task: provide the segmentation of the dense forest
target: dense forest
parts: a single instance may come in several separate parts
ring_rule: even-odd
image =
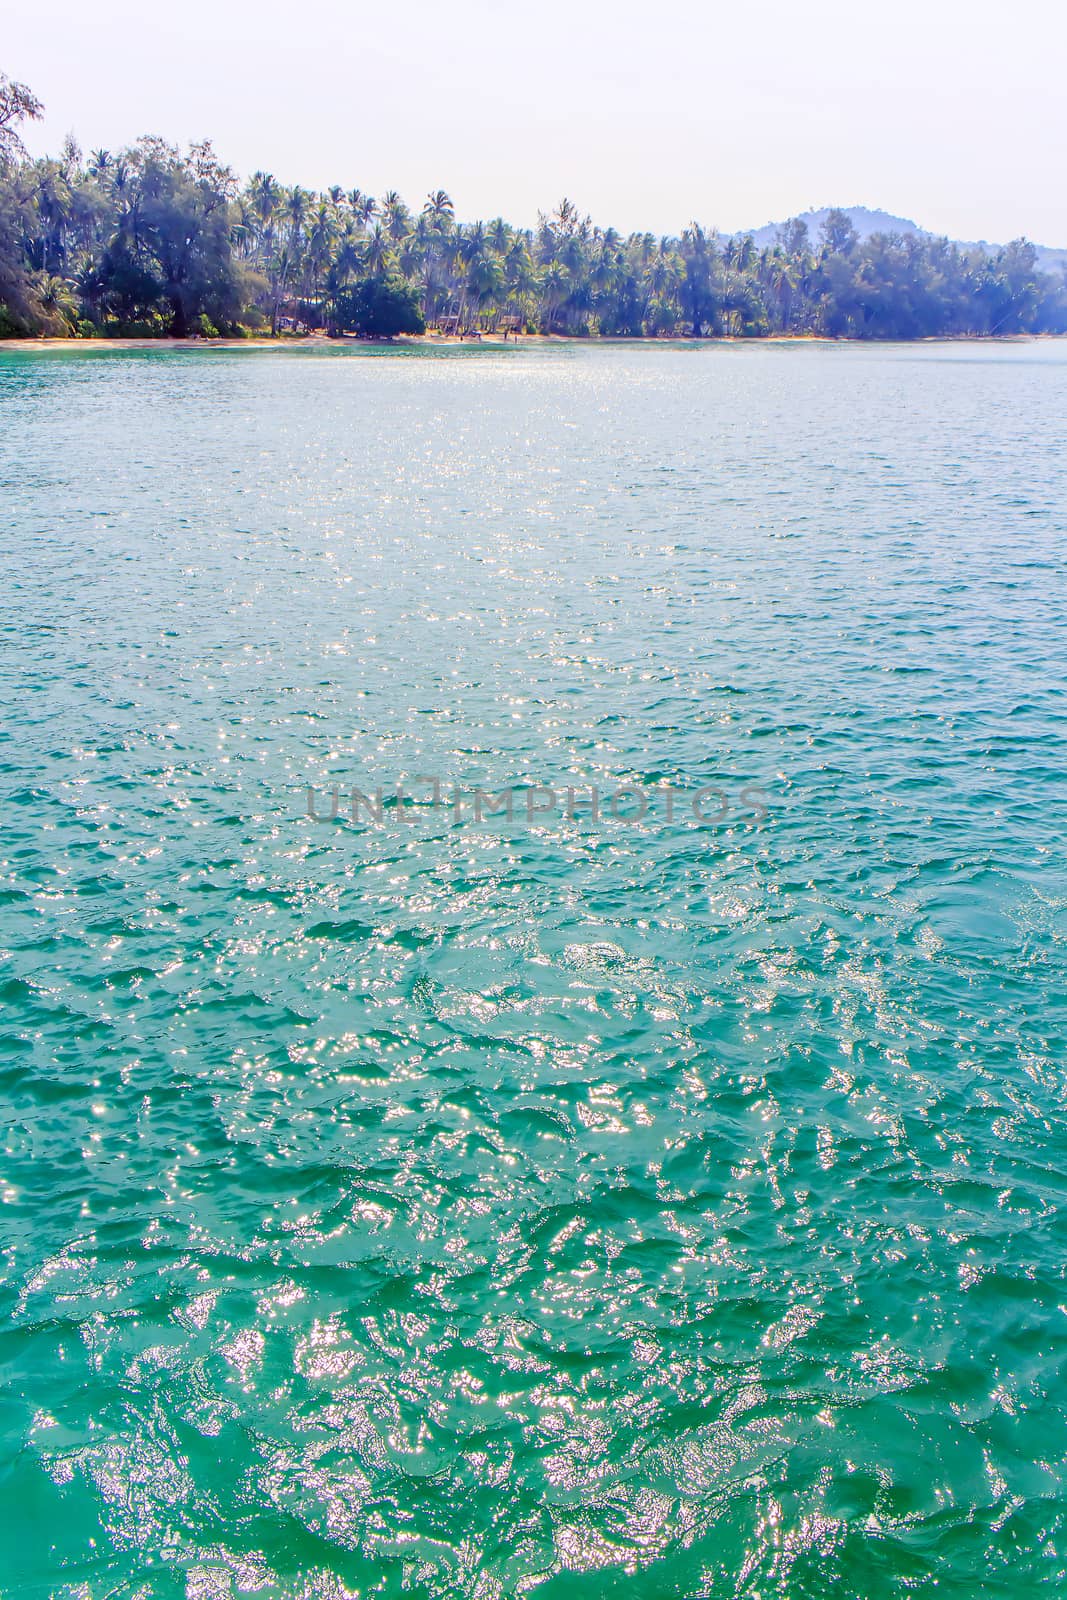
[[[0,75],[0,336],[248,336],[316,330],[382,337],[434,328],[446,333],[760,337],[776,333],[873,338],[1067,332],[1067,276],[1040,273],[1032,245],[1020,239],[991,254],[927,236],[884,234],[860,242],[846,213],[831,212],[814,240],[802,222],[786,224],[773,247],[758,249],[750,237],[723,238],[693,222],[677,239],[598,227],[567,200],[530,230],[503,221],[460,223],[447,193],[439,189],[413,212],[395,191],[377,198],[337,184],[323,194],[285,185],[258,171],[242,186],[206,142],[185,151],[149,136],[120,151],[94,150],[86,156],[70,138],[57,158],[29,159],[18,130],[43,110],[31,90]]]

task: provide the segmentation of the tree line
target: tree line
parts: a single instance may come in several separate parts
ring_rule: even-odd
[[[895,339],[1067,332],[1067,273],[1042,274],[1032,244],[1020,239],[992,253],[925,235],[878,234],[860,241],[846,212],[831,211],[815,239],[799,218],[784,225],[773,245],[759,249],[751,236],[724,237],[694,222],[676,238],[602,228],[566,199],[531,230],[502,220],[461,223],[445,190],[434,191],[415,211],[393,190],[379,197],[338,185],[321,192],[281,184],[269,172],[255,172],[243,186],[206,141],[183,151],[157,137],[145,137],[121,151],[83,151],[68,137],[58,157],[29,159],[19,129],[43,111],[31,90],[0,75],[0,336],[256,336],[310,330],[384,337],[434,328],[446,333],[757,337],[776,334]]]

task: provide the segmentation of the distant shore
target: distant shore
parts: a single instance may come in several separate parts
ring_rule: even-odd
[[[32,158],[18,141],[17,124],[40,116],[42,107],[26,84],[0,92],[0,340],[34,337],[122,339],[123,349],[166,336],[210,344],[235,336],[254,349],[268,338],[344,334],[379,342],[413,337],[458,344],[577,338],[666,342],[816,339],[901,341],[1067,332],[1067,263],[1020,236],[1003,245],[952,242],[885,213],[831,207],[744,234],[725,234],[694,219],[676,233],[629,232],[601,224],[566,197],[551,211],[538,209],[536,226],[511,224],[504,216],[460,221],[450,193],[439,187],[413,208],[392,188],[378,198],[358,188],[289,186],[260,168],[243,184],[205,140],[182,148],[149,134],[120,149],[83,152],[71,134],[57,157]]]

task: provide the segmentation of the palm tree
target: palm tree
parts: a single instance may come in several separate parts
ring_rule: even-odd
[[[362,263],[362,252],[360,242],[354,227],[350,224],[343,232],[333,259],[331,270],[335,288],[344,288],[360,270]]]
[[[780,331],[785,331],[790,324],[792,304],[795,287],[793,267],[783,250],[779,247],[770,253],[766,266],[766,280],[775,305],[777,325]]]
[[[46,272],[63,261],[65,256],[65,231],[73,211],[73,194],[70,182],[60,165],[52,160],[41,164],[34,196],[35,209],[42,225],[42,230],[39,236],[39,266]]]
[[[382,204],[386,218],[386,226],[390,239],[395,243],[402,239],[409,230],[410,218],[406,205],[396,191],[389,191],[383,198]]]
[[[552,331],[557,311],[565,299],[569,288],[569,276],[559,262],[553,262],[547,269],[541,281],[541,292],[542,304],[541,319],[546,331]]]
[[[285,210],[290,229],[290,238],[298,238],[302,235],[312,197],[310,192],[296,185],[288,193],[285,203]]]
[[[237,198],[235,212],[230,231],[231,240],[240,254],[246,258],[252,255],[256,248],[257,218],[250,196],[245,194]]]
[[[251,207],[261,227],[264,246],[269,252],[272,242],[274,219],[280,208],[282,197],[282,190],[272,174],[256,171],[249,182],[249,195]]]
[[[425,289],[426,251],[426,232],[423,219],[420,215],[415,226],[399,243],[397,250],[397,258],[400,269],[404,276],[413,281],[421,278]]]
[[[45,272],[38,276],[35,286],[39,303],[56,325],[61,325],[68,332],[77,327],[78,318],[78,302],[74,292],[75,286],[67,279]]]
[[[452,200],[445,190],[440,189],[429,194],[413,230],[421,245],[423,278],[424,284],[423,317],[430,326],[436,322],[438,292],[445,287],[445,266],[452,248],[449,242],[454,235],[454,209]]]
[[[488,307],[499,307],[505,288],[504,272],[499,257],[486,247],[470,259],[464,290],[467,301],[477,307],[480,316]]]
[[[372,230],[367,243],[365,255],[365,263],[370,273],[380,275],[386,271],[392,260],[391,243],[384,229],[379,225]]]
[[[349,205],[357,221],[363,228],[367,227],[377,211],[377,202],[373,196],[366,195],[357,188],[349,192],[348,199]]]
[[[454,220],[454,205],[449,195],[442,189],[429,193],[423,208],[423,213],[439,224]]]
[[[336,233],[334,212],[324,200],[318,206],[307,237],[306,260],[310,277],[310,299],[322,301],[322,287],[331,258],[333,245]]]
[[[299,258],[303,225],[311,195],[298,187],[288,191],[269,173],[258,171],[253,174],[249,184],[251,206],[260,226],[257,256],[259,265],[266,273],[270,282],[272,336],[277,334],[281,304],[285,298],[287,285]]]
[[[531,303],[538,289],[538,277],[531,258],[527,239],[520,235],[514,239],[504,261],[504,274],[506,290],[506,303],[509,313],[520,318],[524,323],[527,319]]]

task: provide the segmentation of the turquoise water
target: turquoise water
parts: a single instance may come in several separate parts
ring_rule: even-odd
[[[493,352],[0,352],[1,638],[0,816],[3,1362],[0,1594],[105,1596],[778,1597],[1067,1594],[1065,1251],[1067,436],[1067,346],[559,348]],[[573,813],[524,814],[530,785],[575,790]],[[473,791],[515,786],[515,813],[474,814]],[[381,821],[348,816],[348,791],[382,784]],[[594,818],[589,791],[640,790]],[[688,796],[720,789],[699,824]],[[668,823],[664,785],[685,791]]]

